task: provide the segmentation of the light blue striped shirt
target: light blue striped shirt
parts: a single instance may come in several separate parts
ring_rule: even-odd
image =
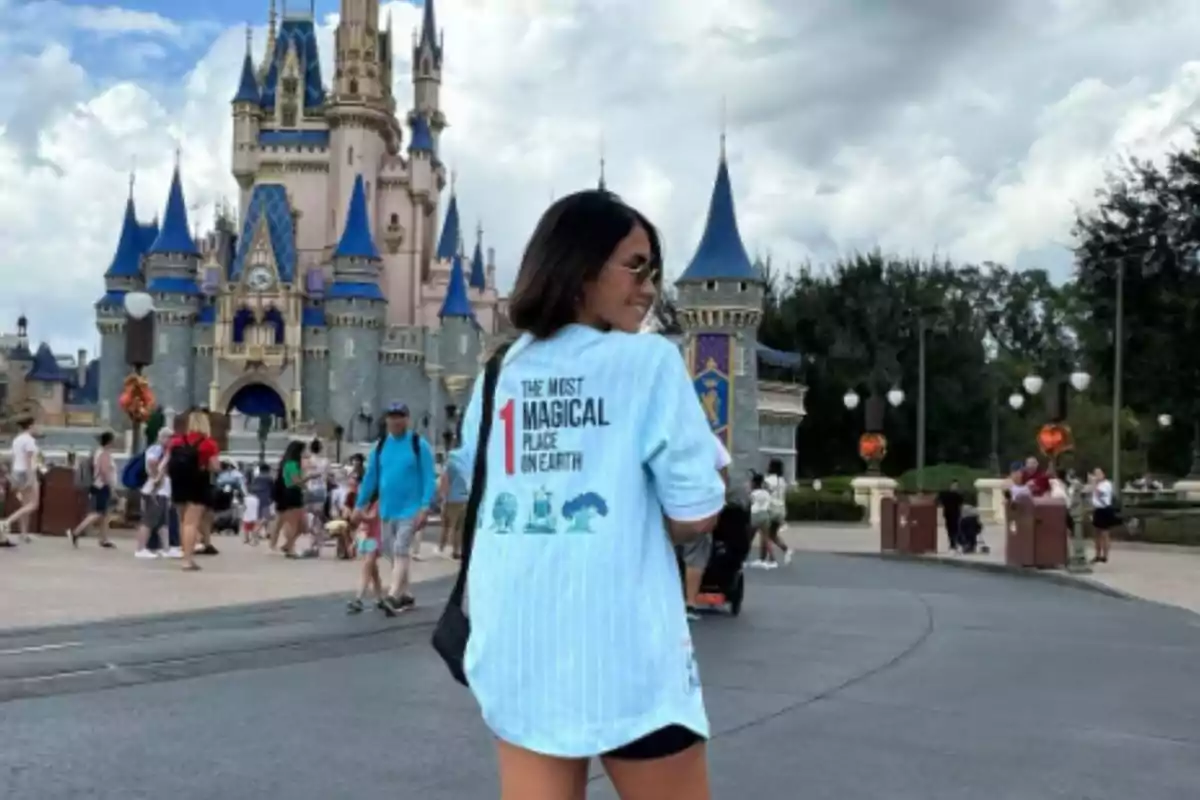
[[[533,751],[561,757],[594,756],[622,746],[666,726],[678,723],[707,737],[708,728],[674,550],[664,527],[663,515],[685,522],[714,516],[724,506],[725,488],[713,465],[713,437],[677,347],[660,336],[606,333],[573,324],[548,341],[535,342],[526,334],[511,348],[499,377],[487,462],[488,476],[467,584],[472,631],[466,654],[466,673],[487,725],[500,739]],[[478,380],[464,420],[462,448],[450,456],[467,475],[477,447],[483,380]]]

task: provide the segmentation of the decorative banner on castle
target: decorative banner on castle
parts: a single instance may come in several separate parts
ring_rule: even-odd
[[[732,429],[731,425],[733,397],[731,370],[734,343],[731,336],[716,334],[701,334],[696,336],[692,350],[692,362],[689,366],[698,398],[713,431],[727,448],[732,450]]]

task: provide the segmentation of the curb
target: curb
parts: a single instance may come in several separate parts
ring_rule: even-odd
[[[1016,567],[1000,563],[968,560],[935,555],[917,555],[894,552],[846,552],[830,551],[840,555],[942,566],[1032,579],[1099,594],[1122,600],[1134,600],[1152,602],[1133,594],[1117,589],[1085,576],[1074,576],[1067,573],[1022,567]]]

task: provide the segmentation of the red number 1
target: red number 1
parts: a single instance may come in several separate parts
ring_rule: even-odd
[[[504,425],[504,444],[505,472],[509,475],[515,474],[515,435],[514,400],[510,399],[502,408],[498,414]]]

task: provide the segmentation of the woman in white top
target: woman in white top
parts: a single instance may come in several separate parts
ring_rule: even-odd
[[[781,459],[773,459],[769,462],[767,474],[763,479],[763,487],[769,496],[768,521],[760,531],[760,559],[751,565],[769,569],[778,566],[772,546],[782,552],[785,565],[791,563],[792,552],[782,539],[780,533],[786,518],[786,494],[787,486]]]
[[[9,477],[10,485],[16,493],[21,505],[13,514],[0,521],[0,547],[10,548],[16,545],[7,535],[13,523],[19,522],[24,542],[32,541],[29,532],[29,520],[39,507],[39,486],[37,469],[38,447],[33,433],[34,421],[32,417],[26,417],[18,423],[21,432],[14,438],[12,445],[12,462]]]
[[[1111,529],[1120,526],[1121,521],[1114,506],[1114,488],[1111,481],[1107,479],[1103,470],[1097,466],[1091,473],[1089,486],[1091,493],[1091,503],[1093,511],[1093,524],[1095,539],[1095,555],[1092,563],[1107,563],[1111,547]]]

